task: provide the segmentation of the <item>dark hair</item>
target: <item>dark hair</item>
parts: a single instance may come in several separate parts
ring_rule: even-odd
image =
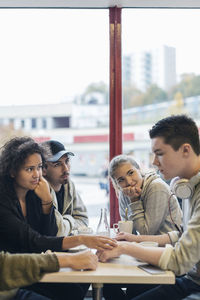
[[[198,129],[196,124],[193,120],[193,119],[185,115],[173,115],[160,120],[155,124],[149,132],[150,138],[161,137],[164,139],[164,143],[167,144],[171,145],[174,150],[177,151],[180,147],[181,145],[185,143],[189,143],[193,149],[197,156],[198,155],[200,154],[200,146]]]
[[[35,153],[37,153],[41,155],[42,161],[43,163],[45,159],[45,153],[43,148],[39,146],[39,144],[35,142],[32,138],[28,137],[15,137],[10,140],[1,148],[0,161],[0,181],[1,185],[6,185],[9,189],[9,185],[13,183],[13,179],[11,176],[11,172],[17,172],[23,164],[27,158],[29,156]]]

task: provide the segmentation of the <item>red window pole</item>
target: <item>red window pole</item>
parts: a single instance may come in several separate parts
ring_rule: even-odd
[[[115,156],[122,153],[122,93],[121,70],[121,12],[121,8],[114,7],[109,9],[110,41],[110,132],[109,136],[110,152],[110,160]],[[110,224],[111,226],[120,219],[119,212],[119,208],[118,201],[116,197],[114,190],[110,182]]]

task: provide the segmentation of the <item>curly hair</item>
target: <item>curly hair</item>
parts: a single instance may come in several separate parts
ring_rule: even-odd
[[[32,138],[28,137],[15,137],[10,140],[1,148],[0,159],[0,184],[2,188],[7,190],[13,186],[13,178],[11,177],[11,173],[17,173],[27,158],[28,157],[33,154],[37,153],[41,155],[42,163],[44,163],[45,159],[45,150],[36,143]]]

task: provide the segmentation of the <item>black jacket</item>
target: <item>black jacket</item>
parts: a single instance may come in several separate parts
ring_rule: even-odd
[[[54,211],[54,207],[52,207],[51,212],[47,215],[43,214],[42,209],[41,201],[33,191],[29,191],[26,196],[26,200],[27,216],[25,219],[23,215],[20,204],[14,191],[11,190],[6,196],[1,189],[0,192],[0,250],[8,251],[12,253],[31,253],[33,252],[38,253],[45,251],[49,249],[53,251],[62,251],[62,243],[63,237],[56,237],[57,230],[58,230],[55,217]]]

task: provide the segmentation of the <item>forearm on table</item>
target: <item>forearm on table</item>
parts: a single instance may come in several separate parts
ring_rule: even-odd
[[[62,250],[66,250],[70,248],[75,247],[81,244],[81,236],[66,236],[68,237],[64,237],[62,243]]]
[[[161,246],[165,246],[167,244],[171,244],[171,241],[168,234],[163,234],[161,235],[139,235],[136,237],[136,241],[137,243],[145,241],[153,241],[158,243],[160,247]]]
[[[62,255],[61,253],[55,253],[55,254],[57,257],[58,263],[60,268],[67,267],[71,267],[71,254],[68,254],[66,253]]]
[[[158,265],[159,263],[160,258],[164,250],[164,248],[160,247],[144,247],[135,243],[125,243],[121,242],[123,243],[120,246],[120,250],[121,254],[124,254],[132,256],[136,258],[154,265]]]

